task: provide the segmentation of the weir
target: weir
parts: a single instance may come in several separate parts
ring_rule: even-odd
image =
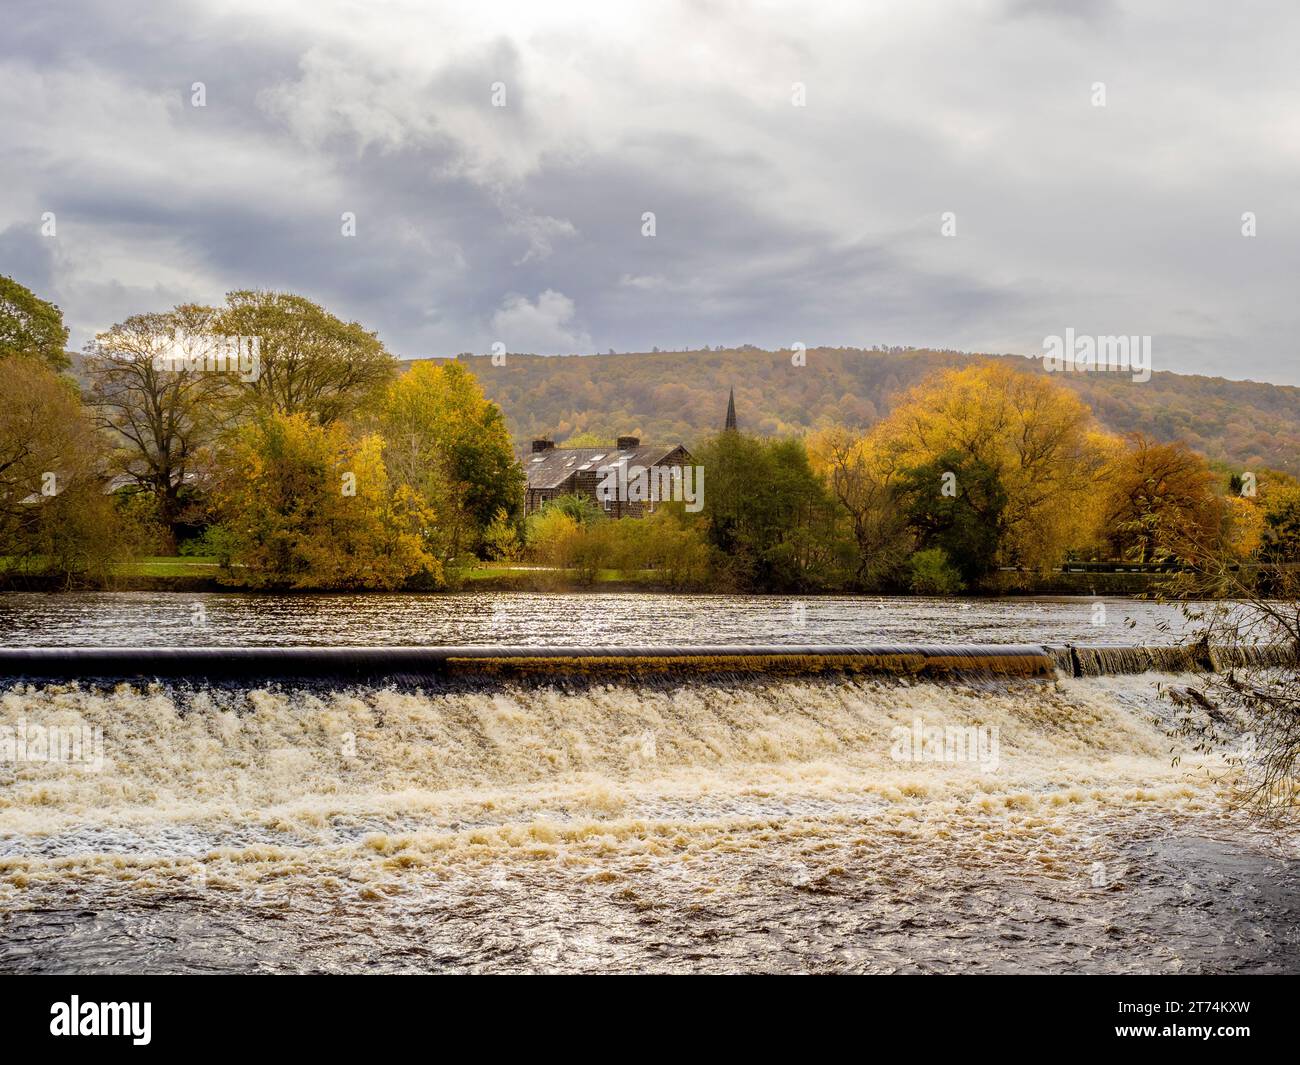
[[[0,678],[106,679],[115,678],[263,679],[305,677],[351,679],[416,678],[433,680],[486,678],[550,680],[679,678],[685,676],[754,674],[773,675],[867,674],[928,678],[950,676],[1083,677],[1148,672],[1182,672],[1295,664],[1295,648],[1279,645],[1219,648],[1200,645],[1163,647],[975,644],[848,646],[827,645],[572,647],[463,646],[353,647],[72,647],[0,648]]]
[[[675,647],[639,646],[600,647],[424,646],[400,647],[292,647],[0,648],[0,676],[77,678],[134,677],[200,677],[205,678],[300,677],[380,678],[396,674],[438,678],[636,678],[718,674],[815,675],[825,673],[861,673],[928,676],[972,673],[1023,676],[1050,676],[1054,671],[1053,659],[1041,645],[725,646]]]

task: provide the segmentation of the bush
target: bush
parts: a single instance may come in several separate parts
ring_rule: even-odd
[[[656,574],[656,583],[677,589],[702,587],[709,582],[711,574],[711,552],[701,524],[683,511],[681,503],[665,503],[643,519],[627,519],[614,523],[620,533],[615,565],[622,570],[649,570]]]
[[[526,540],[529,557],[536,563],[566,569],[571,563],[575,541],[581,527],[569,514],[558,508],[547,507],[529,516],[525,525]]]
[[[484,554],[488,560],[513,562],[519,559],[522,548],[517,525],[510,520],[505,509],[501,507],[483,532],[482,541]]]
[[[201,535],[182,541],[177,551],[181,557],[213,557],[223,566],[230,566],[235,546],[235,539],[228,529],[218,523],[205,529]]]
[[[911,558],[909,565],[911,573],[910,589],[917,594],[934,595],[951,595],[961,592],[965,586],[957,569],[953,566],[944,550],[940,548],[932,548],[916,552]]]

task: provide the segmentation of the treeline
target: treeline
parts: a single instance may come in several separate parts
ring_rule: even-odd
[[[501,366],[484,356],[460,357],[482,383],[486,395],[505,411],[516,440],[550,435],[563,444],[572,433],[591,432],[610,437],[626,432],[650,440],[697,442],[721,428],[728,389],[734,386],[741,428],[761,436],[793,436],[836,425],[864,431],[886,418],[911,388],[938,372],[993,361],[1047,376],[1040,362],[1016,356],[975,356],[947,350],[820,348],[807,350],[805,366],[791,366],[791,352],[768,352],[753,348],[555,358],[510,354]],[[1141,385],[1118,373],[1057,373],[1048,378],[1065,385],[1090,406],[1102,426],[1119,436],[1139,431],[1161,442],[1183,441],[1195,450],[1242,470],[1265,466],[1300,476],[1300,388],[1163,372],[1157,372]]]
[[[123,561],[153,553],[217,556],[229,585],[286,588],[444,588],[483,551],[488,529],[519,517],[523,480],[502,415],[462,367],[424,365],[405,375],[372,331],[340,319],[303,297],[276,292],[232,291],[221,306],[180,305],[168,312],[134,315],[101,334],[78,361],[82,386],[67,373],[66,331],[57,308],[6,277],[0,280],[0,375],[7,391],[0,409],[0,567],[10,584],[25,578],[56,578],[68,584],[106,584]]]
[[[1139,433],[1122,436],[1105,431],[1075,393],[1055,380],[1002,362],[942,371],[908,392],[888,417],[866,433],[835,425],[801,437],[767,439],[736,432],[717,433],[695,451],[706,472],[703,510],[696,516],[667,503],[648,519],[611,521],[582,499],[559,500],[529,521],[525,541],[534,561],[576,568],[592,580],[603,569],[653,568],[670,549],[677,563],[664,582],[682,586],[779,591],[867,591],[945,594],[996,586],[1032,588],[1043,575],[1069,560],[1201,565],[1212,559],[1285,563],[1300,558],[1300,484],[1282,471],[1218,471],[1183,443],[1161,443]]]
[[[531,564],[585,583],[612,576],[662,587],[755,591],[907,591],[936,594],[1034,583],[1065,560],[1198,563],[1206,559],[1291,563],[1300,547],[1300,486],[1289,474],[1258,465],[1212,466],[1186,443],[1106,429],[1065,376],[1037,373],[1023,360],[963,361],[929,375],[870,419],[843,419],[847,394],[811,432],[721,432],[684,438],[705,472],[702,511],[665,501],[646,518],[612,521],[589,499],[570,496],[523,520],[523,474],[502,411],[462,361],[400,366],[374,333],[294,294],[236,290],[219,306],[186,305],[131,317],[105,331],[74,361],[64,349],[68,335],[58,309],[8,278],[0,279],[0,572],[10,585],[28,578],[107,585],[125,562],[156,553],[216,558],[225,583],[237,587],[319,589],[440,589],[454,586],[488,561]],[[579,371],[590,384],[591,359],[532,360],[550,373],[527,404],[543,405]],[[804,367],[786,366],[771,391],[786,405],[815,360]],[[580,434],[592,443],[641,427],[615,409],[609,431]],[[611,406],[645,404],[603,379],[598,387]],[[755,384],[738,388],[742,418]]]

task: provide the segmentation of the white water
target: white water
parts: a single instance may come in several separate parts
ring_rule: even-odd
[[[15,970],[803,970],[1271,970],[1295,966],[1297,871],[1289,841],[1258,836],[1224,806],[1219,755],[1172,763],[1155,676],[978,685],[832,680],[699,682],[673,688],[497,688],[436,694],[363,689],[85,691],[75,686],[26,688],[0,694],[0,723],[83,723],[103,728],[105,764],[99,773],[40,763],[15,766],[0,793],[0,969]],[[926,726],[996,728],[998,765],[894,761],[892,739],[919,719]]]

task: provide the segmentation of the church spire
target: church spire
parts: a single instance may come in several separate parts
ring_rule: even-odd
[[[733,431],[737,430],[737,424],[734,399],[734,385],[730,390],[724,430],[728,430]]]

